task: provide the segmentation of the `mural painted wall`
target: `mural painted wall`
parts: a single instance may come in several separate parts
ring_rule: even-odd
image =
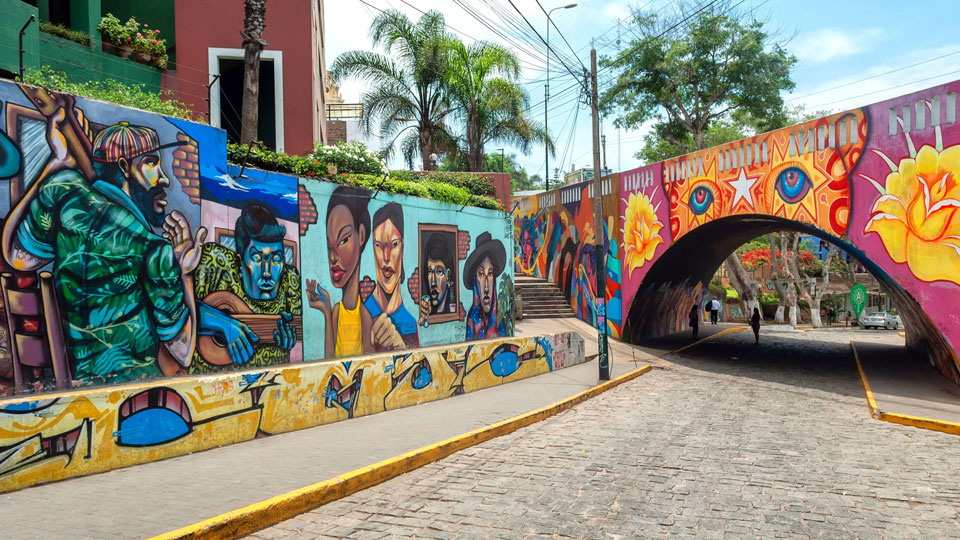
[[[772,217],[794,223],[797,229],[836,243],[869,268],[893,297],[907,326],[907,343],[920,348],[947,377],[960,385],[960,362],[956,353],[960,337],[960,216],[960,127],[958,105],[959,81],[621,173],[616,216],[620,236],[616,259],[621,262],[625,340],[642,340],[684,329],[691,304],[699,303],[710,275],[735,245],[721,254],[730,238],[757,230],[784,228]],[[515,235],[515,271],[566,284],[566,261],[577,261],[578,205],[567,205],[563,188],[521,200],[513,212]]]
[[[584,341],[573,332],[550,336],[504,339],[346,360],[329,361],[240,372],[98,388],[49,397],[21,397],[0,402],[0,492],[179,455],[292,430],[296,430],[462,394],[567,367],[584,361]]]
[[[513,268],[505,259],[513,228],[502,213],[369,192],[290,176],[228,166],[223,130],[27,86],[0,82],[0,218],[2,222],[0,277],[3,306],[0,323],[0,395],[144,380],[153,377],[221,372],[513,335]]]
[[[514,268],[517,273],[547,279],[556,284],[568,299],[576,317],[597,327],[596,261],[595,232],[593,205],[593,186],[590,181],[566,186],[557,190],[516,200],[512,214],[514,225]],[[622,251],[621,227],[617,224],[619,187],[619,174],[603,178],[602,201],[604,216],[606,290],[603,296],[606,308],[606,322],[609,335],[620,338],[622,328],[621,273]]]

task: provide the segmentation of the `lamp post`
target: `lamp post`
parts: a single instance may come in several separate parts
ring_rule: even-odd
[[[547,12],[547,19],[546,42],[547,49],[546,54],[546,79],[544,104],[545,110],[545,122],[544,127],[547,140],[545,143],[545,167],[544,169],[546,181],[546,190],[549,191],[549,147],[548,110],[549,88],[549,58],[550,54],[549,41],[549,30],[551,22],[550,14],[557,9],[570,9],[576,7],[577,3],[573,3],[553,8]]]
[[[501,148],[497,150],[499,150],[501,159],[500,162],[501,173],[505,172],[504,171],[504,163],[505,159],[504,150],[505,149]]]

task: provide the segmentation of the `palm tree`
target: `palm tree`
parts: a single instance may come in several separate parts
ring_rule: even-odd
[[[547,143],[553,154],[553,146],[541,124],[531,121],[525,114],[529,107],[529,97],[523,88],[515,82],[520,73],[519,61],[513,52],[500,45],[482,41],[466,45],[453,38],[450,42],[450,62],[448,67],[447,84],[451,98],[458,106],[458,114],[463,121],[467,170],[473,172],[481,171],[484,163],[484,148],[487,143],[500,143],[516,146],[523,154],[528,154],[533,143]]]
[[[240,33],[243,39],[244,55],[244,76],[241,123],[241,144],[248,144],[257,139],[258,115],[259,69],[261,52],[268,43],[262,39],[265,23],[266,0],[245,0],[244,30]]]
[[[351,51],[338,55],[331,68],[332,79],[338,83],[353,76],[372,85],[361,97],[364,109],[362,121],[365,129],[371,133],[376,125],[381,136],[391,141],[387,151],[391,155],[398,138],[404,137],[400,142],[401,155],[411,169],[417,153],[421,156],[423,170],[433,170],[436,164],[428,158],[433,153],[443,153],[452,140],[443,121],[452,110],[445,93],[445,76],[447,72],[449,37],[446,31],[443,15],[436,11],[428,11],[415,24],[404,14],[395,10],[387,10],[378,15],[371,24],[370,36],[374,46],[382,47],[387,55],[369,51]]]

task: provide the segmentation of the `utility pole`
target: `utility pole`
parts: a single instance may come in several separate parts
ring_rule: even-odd
[[[602,153],[602,166],[603,170],[607,170],[606,151],[606,139],[605,134],[601,135]]]
[[[549,96],[549,51],[548,49],[547,58],[547,82],[545,86],[545,97],[544,99],[545,115],[544,129],[549,139],[548,122],[548,117],[547,104]],[[549,169],[549,144],[545,143],[545,172],[546,184],[545,188],[548,192],[550,188]],[[546,31],[549,32],[549,23]]]
[[[591,70],[589,77],[592,118],[593,144],[593,165],[594,169],[593,188],[593,201],[595,236],[596,262],[596,302],[598,333],[598,352],[599,380],[610,380],[610,364],[608,351],[605,297],[606,292],[605,265],[605,244],[606,236],[603,225],[602,190],[598,101],[597,66],[596,49],[591,47]]]

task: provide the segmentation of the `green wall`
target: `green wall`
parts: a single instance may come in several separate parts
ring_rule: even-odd
[[[24,36],[24,69],[36,68],[45,65],[64,72],[73,81],[114,79],[128,85],[140,84],[152,91],[160,91],[161,71],[149,66],[101,52],[100,34],[95,30],[100,16],[101,0],[75,0],[71,4],[71,25],[74,29],[88,31],[91,35],[91,45],[86,46],[38,31],[38,22],[31,23]],[[14,73],[18,72],[18,35],[20,28],[32,12],[40,18],[41,10],[18,0],[0,0],[0,68]],[[173,25],[172,2],[159,2],[170,4],[170,12],[166,16]],[[47,7],[42,0],[39,8]],[[147,11],[155,10],[157,6],[151,6]]]
[[[31,14],[37,14],[38,9],[18,0],[0,0],[0,68],[14,73],[18,72],[18,38],[20,29],[27,20]],[[37,62],[37,54],[38,24],[35,22],[30,24],[24,36],[24,47],[26,51],[24,58],[25,67],[35,66]]]

